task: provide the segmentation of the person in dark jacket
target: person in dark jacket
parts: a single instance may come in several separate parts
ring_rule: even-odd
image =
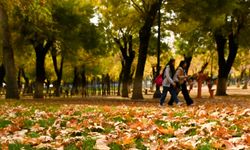
[[[175,69],[174,67],[175,63],[175,59],[170,59],[170,60],[166,66],[166,68],[163,74],[163,81],[162,86],[163,84],[163,90],[160,100],[160,106],[164,106],[163,105],[165,101],[166,95],[167,97],[167,92],[169,91],[171,95],[171,99],[177,103],[177,104],[179,103],[179,99],[177,98],[177,94],[175,88],[176,84],[173,80],[173,77],[175,73]]]

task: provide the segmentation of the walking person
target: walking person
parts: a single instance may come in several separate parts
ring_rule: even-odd
[[[162,76],[163,80],[162,84],[163,86],[163,90],[160,100],[160,106],[164,106],[163,105],[165,101],[166,95],[167,97],[167,92],[169,91],[171,95],[171,100],[172,98],[174,103],[174,101],[178,104],[179,102],[175,88],[176,84],[173,80],[173,77],[175,73],[175,69],[174,67],[175,63],[175,59],[169,59],[171,60],[167,63],[165,71],[164,71]],[[170,104],[168,105],[172,105],[174,104]]]
[[[173,79],[176,84],[177,94],[175,95],[178,95],[179,91],[181,91],[186,102],[186,103],[188,106],[193,104],[193,100],[191,98],[187,89],[187,85],[186,85],[188,78],[187,73],[186,75],[187,63],[185,61],[181,61],[177,69],[173,78]],[[174,101],[174,99],[169,100],[172,101]]]

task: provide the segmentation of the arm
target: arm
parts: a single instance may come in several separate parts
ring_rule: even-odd
[[[168,66],[165,71],[165,76],[167,81],[169,81],[172,85],[176,85],[175,84],[170,75],[170,68]]]

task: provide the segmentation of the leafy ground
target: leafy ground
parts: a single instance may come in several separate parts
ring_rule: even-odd
[[[83,100],[71,99],[26,100],[14,101],[0,100],[0,149],[4,149],[16,150],[23,149],[27,150],[36,149],[59,149],[71,150],[84,149],[111,149],[115,150],[124,149],[197,149],[205,150],[216,149],[250,149],[250,101],[249,96],[232,96],[213,99],[195,99],[196,105],[191,107],[183,106],[165,107],[159,108],[157,103],[153,100],[148,102],[132,102],[129,100],[92,99]]]

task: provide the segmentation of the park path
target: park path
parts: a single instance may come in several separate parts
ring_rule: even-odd
[[[67,104],[79,104],[100,105],[122,105],[139,106],[158,107],[158,105],[159,99],[152,99],[153,95],[149,93],[150,94],[144,95],[144,99],[140,100],[132,100],[128,98],[123,98],[119,96],[93,96],[81,97],[57,98],[49,98],[36,100],[32,99],[23,99],[21,100],[25,102],[42,103],[46,103]],[[248,89],[244,90],[236,87],[231,87],[227,89],[228,96],[215,96],[215,98],[209,98],[208,90],[204,87],[202,91],[202,98],[196,98],[197,93],[197,89],[193,89],[190,94],[193,99],[194,99],[195,105],[196,106],[207,104],[216,105],[221,105],[234,104],[238,106],[250,108],[250,89]],[[185,102],[182,96],[182,94],[179,95],[181,101]],[[166,101],[168,101],[170,97],[169,98],[170,94],[168,94]]]

